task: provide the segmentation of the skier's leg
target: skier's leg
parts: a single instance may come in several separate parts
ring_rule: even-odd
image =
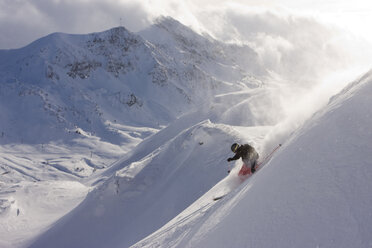
[[[251,170],[252,174],[256,171],[255,167],[256,165],[256,161],[258,160],[255,160],[255,161],[251,163]]]
[[[250,174],[250,172],[249,167],[245,164],[243,164],[238,174],[239,176],[243,176],[249,174]]]

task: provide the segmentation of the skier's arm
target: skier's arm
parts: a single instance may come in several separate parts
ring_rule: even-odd
[[[230,158],[227,159],[228,162],[235,160],[237,160],[242,156],[238,153],[236,153],[236,155],[234,157]]]

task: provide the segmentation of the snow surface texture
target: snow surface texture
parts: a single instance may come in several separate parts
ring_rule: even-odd
[[[371,207],[372,169],[371,165],[372,135],[371,125],[372,117],[370,110],[372,90],[372,71],[364,77],[350,85],[342,92],[333,98],[325,109],[315,115],[304,127],[297,131],[285,145],[265,167],[230,194],[208,209],[195,207],[196,213],[186,221],[178,222],[176,217],[170,229],[168,225],[132,247],[339,247],[372,247],[372,212]]]

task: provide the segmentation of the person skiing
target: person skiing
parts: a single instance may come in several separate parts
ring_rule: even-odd
[[[240,171],[239,172],[239,176],[243,175],[243,176],[251,173],[253,174],[256,170],[255,166],[256,166],[259,155],[254,148],[248,144],[240,145],[236,143],[234,143],[231,147],[232,152],[234,152],[235,156],[227,159],[228,162],[242,158],[243,164]]]

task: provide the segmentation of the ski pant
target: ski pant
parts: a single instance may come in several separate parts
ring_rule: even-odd
[[[244,159],[242,159],[243,163],[247,166],[250,167],[252,172],[255,171],[255,165],[256,167],[258,157],[259,157],[258,153],[256,153],[254,154],[248,158]]]

